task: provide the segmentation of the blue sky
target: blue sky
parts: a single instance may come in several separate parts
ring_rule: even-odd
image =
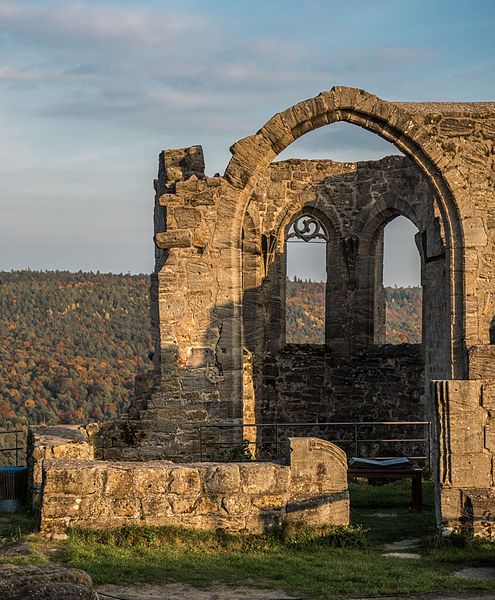
[[[488,1],[385,0],[347,1],[320,0],[180,1],[0,0],[0,269],[20,268],[150,272],[153,264],[152,227],[153,188],[158,152],[163,148],[203,144],[208,173],[223,172],[229,157],[228,148],[234,141],[257,130],[272,114],[334,85],[358,86],[389,100],[495,101],[495,3]],[[283,155],[348,160],[377,158],[396,150],[370,133],[340,123],[303,137]],[[410,269],[403,262],[391,266],[393,278]]]

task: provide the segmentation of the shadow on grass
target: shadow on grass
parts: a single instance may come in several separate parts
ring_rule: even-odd
[[[122,583],[162,581],[179,581],[202,587],[221,582],[230,586],[243,585],[267,588],[281,588],[297,595],[316,599],[361,596],[424,594],[430,592],[480,592],[495,591],[495,582],[462,579],[451,576],[454,571],[473,564],[485,565],[494,559],[494,544],[469,545],[462,549],[454,545],[434,544],[421,549],[422,560],[410,561],[384,557],[381,545],[384,541],[431,534],[433,524],[432,507],[432,490],[425,488],[426,511],[419,513],[408,509],[409,488],[401,484],[393,484],[392,488],[351,489],[354,523],[372,528],[365,536],[362,528],[349,529],[343,527],[336,538],[327,537],[307,539],[303,537],[289,540],[276,533],[264,536],[237,536],[224,533],[187,532],[171,528],[127,528],[122,530],[98,532],[74,531],[69,539],[67,559],[69,565],[87,570],[97,583]],[[376,517],[376,512],[398,514],[393,518]],[[382,501],[372,500],[375,493]]]
[[[417,511],[410,508],[411,496],[411,484],[407,481],[400,481],[378,486],[369,485],[365,483],[350,483],[349,488],[351,503],[351,523],[370,530],[369,539],[372,544],[382,544],[412,537],[421,538],[432,535],[436,527],[434,513],[434,490],[432,481],[423,481],[423,511]]]

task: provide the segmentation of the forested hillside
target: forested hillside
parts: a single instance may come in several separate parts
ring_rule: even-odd
[[[422,333],[422,291],[421,287],[400,287],[394,288],[390,287],[386,287],[386,337],[388,343],[421,343]]]
[[[149,331],[148,275],[139,276],[85,273],[19,271],[15,272],[0,272],[0,429],[32,423],[67,423],[109,419],[125,409],[133,389],[134,378],[139,369],[151,367],[148,357],[151,347]],[[323,343],[324,283],[288,282],[287,297],[289,342]],[[421,292],[419,288],[387,288],[388,316],[387,331],[391,342],[416,342],[420,340]]]
[[[147,356],[150,349],[148,291],[149,276],[142,276],[57,272],[22,272],[0,273],[0,428],[28,423],[67,423],[110,418],[125,407],[133,387],[133,381],[138,369],[150,364]]]
[[[324,343],[325,287],[325,282],[304,282],[300,280],[287,282],[287,342],[292,343],[303,343],[320,344]],[[420,287],[414,287],[398,288],[386,287],[386,341],[393,344],[400,343],[421,343],[422,302],[422,291]]]

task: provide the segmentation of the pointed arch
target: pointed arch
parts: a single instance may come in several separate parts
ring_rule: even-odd
[[[458,210],[447,174],[443,174],[444,154],[441,148],[409,110],[414,108],[413,104],[387,102],[361,89],[346,87],[335,87],[312,98],[299,103],[274,116],[254,135],[238,141],[231,148],[232,156],[224,175],[228,182],[239,191],[235,217],[232,221],[232,236],[234,246],[241,234],[239,229],[252,192],[259,178],[277,155],[302,135],[326,125],[340,121],[346,121],[375,133],[393,144],[413,161],[420,169],[433,189],[442,219],[446,240],[450,280],[451,378],[462,378],[464,374],[464,343],[465,331],[463,297],[463,232]]]

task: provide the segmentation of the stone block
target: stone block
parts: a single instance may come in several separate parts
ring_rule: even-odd
[[[242,492],[250,494],[264,494],[277,491],[277,481],[276,476],[277,468],[275,465],[266,463],[247,463],[239,465],[240,474],[242,486]],[[288,471],[288,467],[280,467]]]
[[[108,466],[103,473],[103,495],[112,498],[125,498],[134,495],[133,482],[133,471],[129,468],[114,466],[116,467]]]
[[[183,466],[185,467],[176,467],[171,470],[171,480],[169,489],[170,493],[176,494],[193,495],[198,494],[201,490],[201,481],[199,472],[197,468]]]
[[[277,511],[284,510],[287,502],[287,494],[281,495],[275,495],[264,495],[252,496],[252,502],[253,506],[260,510]]]
[[[203,515],[214,514],[219,511],[220,503],[220,497],[205,496],[201,496],[196,502],[194,511],[196,515]]]
[[[177,515],[185,513],[190,514],[194,512],[197,500],[196,497],[189,497],[178,495],[169,495],[168,498],[173,513]]]
[[[145,463],[139,468],[133,470],[133,481],[135,493],[140,496],[142,495],[146,496],[150,494],[166,494],[169,490],[171,480],[172,468],[168,466],[149,466]]]
[[[42,521],[50,518],[63,516],[64,517],[70,517],[79,516],[81,509],[81,498],[72,496],[73,497],[65,496],[63,489],[55,493],[43,498],[41,518]]]
[[[95,493],[97,488],[97,471],[94,467],[94,463],[85,461],[81,464],[65,461],[45,460],[43,468],[45,481],[44,486],[44,491],[47,495],[59,493],[63,493],[69,495],[83,496]]]
[[[159,176],[165,177],[168,182],[187,180],[190,176],[203,177],[205,168],[203,151],[201,145],[197,145],[186,148],[164,150],[160,155],[159,170]]]
[[[240,479],[239,464],[224,464],[218,463],[214,466],[206,467],[205,478],[205,491],[211,494],[231,494],[240,491]]]
[[[464,527],[470,530],[476,536],[492,539],[495,539],[495,488],[491,487],[489,488],[482,488],[470,490],[466,490],[462,492],[462,500],[464,508]]]
[[[450,483],[457,488],[473,488],[490,487],[492,484],[492,457],[487,451],[483,452],[481,448],[478,452],[462,454],[458,452],[451,453],[451,476]]]
[[[255,534],[260,534],[270,530],[281,526],[285,519],[285,514],[278,511],[264,511],[260,513],[247,515],[245,519],[245,526],[244,531]]]
[[[184,248],[188,248],[192,246],[192,232],[188,230],[171,230],[173,231],[162,232],[155,234],[154,241],[157,247],[161,249]]]
[[[484,448],[489,451],[492,456],[495,456],[495,419],[492,419],[488,425],[484,427]],[[495,477],[495,472],[494,475]]]
[[[142,514],[141,516],[143,520],[152,524],[154,523],[157,517],[174,515],[173,513],[169,498],[161,495],[149,495],[141,498],[141,510]]]
[[[111,512],[112,516],[119,517],[124,517],[132,519],[140,519],[142,515],[141,506],[139,500],[133,497],[127,497],[125,498],[113,498],[111,504]]]
[[[103,448],[102,451],[102,459],[105,460],[121,460],[123,455],[123,448]]]
[[[175,220],[178,229],[194,229],[200,225],[202,218],[200,211],[194,208],[174,207],[172,214]]]
[[[292,502],[287,505],[287,514],[286,519],[288,523],[293,523],[300,524],[305,527],[319,527],[331,525],[348,525],[350,516],[350,506],[348,492],[343,492],[321,498],[317,498],[304,502]]]
[[[228,515],[235,517],[241,515],[246,515],[250,510],[250,506],[251,504],[249,496],[237,494],[238,495],[227,495],[223,497],[221,503],[222,507]]]
[[[484,379],[486,380],[495,379],[495,345],[476,345],[467,348],[468,358],[468,363],[469,379]]]
[[[347,458],[345,452],[330,442],[313,438],[290,438],[290,445],[291,452],[290,463],[291,476],[290,493],[291,498],[305,497],[310,495],[347,490]]]

